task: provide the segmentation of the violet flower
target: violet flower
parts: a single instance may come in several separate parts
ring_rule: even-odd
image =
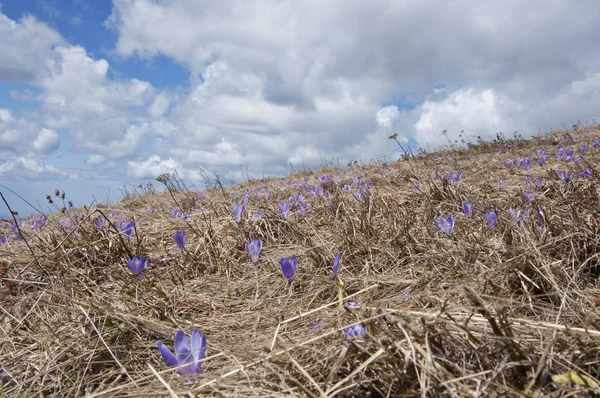
[[[279,212],[282,217],[287,220],[288,218],[290,208],[290,204],[286,202],[279,202],[278,205]]]
[[[159,340],[157,345],[163,359],[167,366],[172,367],[177,367],[177,374],[184,376],[188,376],[197,374],[201,372],[202,362],[207,350],[206,345],[206,337],[204,333],[200,334],[197,328],[192,329],[191,342],[181,329],[176,332],[174,345],[175,355]],[[189,381],[195,382],[194,378]]]
[[[137,275],[138,279],[141,280],[142,276],[141,272],[148,266],[148,259],[147,259],[142,256],[138,257],[128,258],[128,266],[131,272],[135,275]]]
[[[463,203],[462,208],[465,214],[469,217],[473,216],[472,215],[473,205],[471,202],[465,202],[467,203]]]
[[[438,220],[434,218],[434,223],[442,232],[446,234],[446,236],[449,236],[453,230],[454,226],[454,219],[452,215],[449,215],[445,218],[441,215]]]
[[[135,225],[133,221],[128,221],[130,222],[121,222],[120,225],[120,231],[124,233],[126,237],[128,242],[130,242],[131,237],[132,237],[135,230]]]
[[[239,204],[233,204],[232,207],[232,212],[233,216],[236,221],[237,224],[239,224],[243,215],[245,208],[245,206],[238,203]]]
[[[183,251],[185,244],[185,240],[186,240],[184,231],[183,230],[179,230],[181,231],[175,233],[175,237],[174,237],[176,244],[180,251]]]
[[[346,337],[347,340],[350,340],[360,336],[362,336],[366,334],[366,330],[365,329],[361,324],[359,324],[355,325],[349,326],[344,329],[344,333]]]
[[[280,261],[280,265],[283,273],[288,282],[288,285],[291,285],[293,277],[294,277],[296,270],[296,256],[294,253],[290,259],[286,258],[281,258]]]
[[[335,257],[333,262],[333,266],[332,269],[334,277],[339,286],[343,287],[344,283],[338,275],[339,264],[341,257],[341,253],[338,253]]]
[[[489,211],[486,211],[485,217],[489,226],[492,230],[496,227],[498,223],[498,220],[497,213],[493,210]]]
[[[257,238],[252,238],[251,242],[246,242],[246,248],[248,252],[249,256],[254,264],[258,263],[259,256],[262,249],[263,244],[262,240],[256,239]]]

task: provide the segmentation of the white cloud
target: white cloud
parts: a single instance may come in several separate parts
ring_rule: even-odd
[[[169,97],[166,93],[161,93],[156,95],[152,103],[148,109],[148,114],[154,119],[162,117],[168,109],[170,105],[171,101]]]
[[[51,49],[55,46],[65,44],[64,39],[56,31],[29,15],[24,16],[19,22],[13,21],[5,15],[0,13],[0,50],[0,80],[9,81],[35,83],[55,69],[60,67],[58,57]]]
[[[0,152],[4,151],[8,151],[14,154],[22,154],[33,149],[32,144],[33,141],[39,128],[35,123],[28,121],[22,118],[15,117],[9,109],[4,108],[0,108]]]
[[[386,137],[397,132],[402,143],[413,137],[422,145],[446,144],[440,132],[445,129],[453,140],[459,131],[488,137],[499,131],[528,133],[551,128],[572,120],[596,118],[600,104],[600,59],[595,54],[600,27],[595,20],[596,1],[482,1],[478,2],[431,0],[358,2],[349,7],[346,1],[293,1],[200,3],[195,0],[114,0],[111,17],[105,22],[116,34],[115,48],[103,59],[93,55],[84,47],[71,45],[53,29],[29,16],[14,22],[0,13],[0,32],[8,39],[0,42],[0,79],[34,84],[33,95],[15,93],[12,98],[40,102],[41,108],[32,111],[0,110],[0,145],[4,154],[38,159],[34,143],[42,129],[55,130],[64,144],[60,150],[84,152],[77,158],[103,172],[111,164],[121,165],[122,178],[149,178],[176,167],[195,179],[198,164],[223,174],[247,165],[251,172],[285,172],[288,161],[318,167],[322,159],[368,159],[398,152]],[[112,61],[115,54],[120,57],[165,57],[186,69],[190,77],[166,92],[139,78],[120,78],[120,63]],[[49,149],[39,137],[38,149]]]
[[[54,166],[45,164],[42,160],[23,157],[10,157],[5,162],[0,164],[0,179],[7,179],[13,182],[21,180],[25,180],[36,181],[41,179],[48,180],[63,180],[68,178],[68,175]]]
[[[106,160],[106,158],[104,156],[96,154],[90,154],[87,159],[86,162],[86,164],[91,165],[99,165],[103,164]]]
[[[127,175],[136,178],[150,178],[154,179],[160,175],[166,173],[173,173],[175,169],[180,176],[191,178],[191,173],[185,170],[178,161],[171,158],[163,160],[158,155],[154,155],[143,161],[128,161]]]
[[[33,142],[33,146],[36,151],[41,154],[47,154],[57,149],[60,144],[60,140],[59,136],[55,131],[50,129],[42,128],[39,132],[36,139]]]

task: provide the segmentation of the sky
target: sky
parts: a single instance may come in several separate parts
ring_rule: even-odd
[[[511,136],[516,130],[525,137],[599,119],[600,107],[600,2],[593,0],[472,0],[345,1],[341,0],[208,1],[194,0],[0,0],[0,189],[14,209],[26,215],[32,211],[11,190],[33,204],[45,206],[44,196],[60,188],[77,205],[120,200],[120,186],[156,180],[157,175],[175,170],[191,186],[202,188],[201,168],[240,183],[246,174],[254,178],[287,174],[291,167],[315,169],[326,163],[399,157],[399,147],[386,137],[396,132],[401,143],[430,150],[457,139],[459,132],[492,140],[499,131]],[[0,202],[0,216],[6,216],[4,205]]]

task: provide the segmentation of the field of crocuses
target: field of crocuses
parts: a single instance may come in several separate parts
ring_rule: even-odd
[[[120,397],[137,396],[268,396],[353,397],[438,396],[467,397],[542,396],[590,396],[600,393],[600,196],[600,126],[592,125],[529,139],[499,137],[491,142],[480,140],[460,148],[452,146],[434,153],[407,154],[396,162],[329,168],[197,192],[171,188],[162,195],[137,195],[117,204],[76,209],[68,204],[68,195],[58,190],[45,198],[56,211],[22,220],[18,215],[0,222],[0,396]]]

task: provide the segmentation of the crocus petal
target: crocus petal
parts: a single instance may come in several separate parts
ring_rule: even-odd
[[[157,343],[160,352],[163,359],[167,366],[172,367],[176,367],[178,364],[177,358],[174,355],[169,349],[170,348],[166,347],[160,340]]]
[[[175,350],[175,354],[179,363],[179,364],[183,364],[189,361],[190,357],[191,349],[190,343],[188,338],[182,330],[178,330],[175,337],[175,344],[174,342]]]
[[[341,257],[341,253],[339,253],[335,256],[333,264],[333,273],[336,277],[337,275],[339,266],[339,262]]]
[[[200,358],[200,351],[202,347],[202,343],[201,339],[200,334],[197,328],[194,328],[192,332],[191,341],[191,348],[192,352],[194,373],[199,373],[200,367],[201,369],[201,364],[198,362]]]

